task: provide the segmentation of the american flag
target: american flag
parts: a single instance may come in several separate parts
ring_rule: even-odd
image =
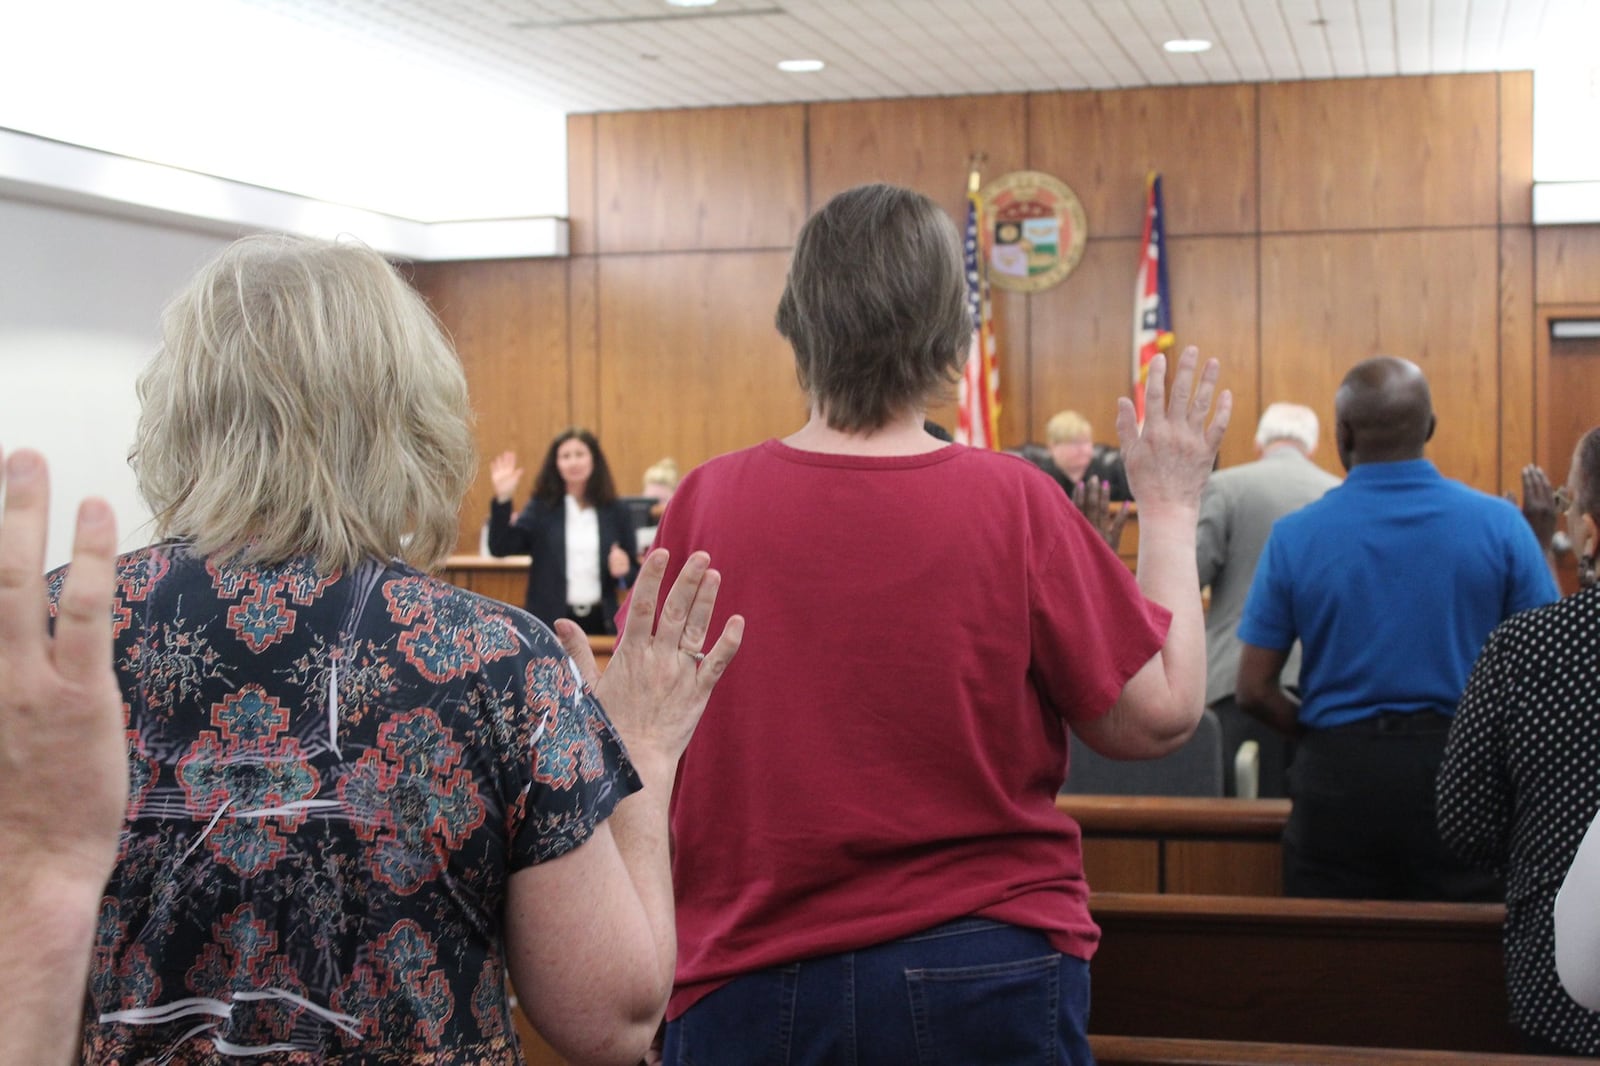
[[[1147,176],[1147,201],[1136,287],[1132,360],[1133,396],[1139,421],[1143,421],[1145,413],[1145,387],[1149,364],[1157,354],[1169,350],[1174,343],[1165,251],[1161,178],[1153,172]]]
[[[968,299],[974,330],[959,389],[959,418],[956,440],[970,446],[991,449],[998,449],[998,369],[985,243],[985,224],[982,202],[978,192],[978,175],[975,169],[969,177],[967,221],[964,244]]]

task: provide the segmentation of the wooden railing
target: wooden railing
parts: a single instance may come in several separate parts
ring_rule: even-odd
[[[1280,837],[1289,812],[1288,800],[1244,800],[1211,798],[1063,795],[1057,799],[1057,807],[1075,819],[1082,829],[1085,871],[1094,891],[1270,896],[1282,895]]]
[[[436,575],[443,580],[484,596],[520,607],[525,603],[527,575],[531,560],[528,556],[511,556],[500,558],[476,555],[451,555]]]
[[[1090,1043],[1099,1066],[1572,1066],[1592,1059],[1436,1050],[1385,1048],[1091,1035]]]
[[[1091,1031],[1116,1035],[1496,1052],[1516,1050],[1517,1040],[1509,1024],[1500,942],[1503,905],[1097,893],[1091,899],[1091,912],[1102,929],[1102,941],[1092,964],[1093,1000]]]

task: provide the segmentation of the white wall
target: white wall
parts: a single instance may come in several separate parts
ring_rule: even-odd
[[[69,559],[71,525],[78,498],[92,494],[107,498],[117,514],[120,540],[124,550],[150,542],[149,513],[139,498],[126,459],[138,416],[134,379],[156,349],[160,309],[198,267],[228,242],[221,236],[0,197],[0,447],[35,447],[48,457],[52,474],[51,533],[46,562],[52,567]]]

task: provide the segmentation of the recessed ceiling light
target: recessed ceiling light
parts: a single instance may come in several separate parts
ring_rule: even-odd
[[[1174,39],[1164,42],[1163,46],[1166,51],[1173,53],[1196,53],[1208,51],[1213,46],[1211,41],[1203,39]]]
[[[707,7],[715,4],[718,0],[665,0],[670,6],[688,8]]]
[[[820,71],[826,66],[823,61],[815,59],[792,59],[778,62],[777,67],[783,71],[793,73],[802,73]]]

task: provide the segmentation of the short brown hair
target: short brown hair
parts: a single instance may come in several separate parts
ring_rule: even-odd
[[[908,409],[923,408],[948,394],[959,378],[973,329],[960,241],[951,220],[932,200],[914,191],[886,184],[861,185],[836,195],[807,221],[799,234],[776,318],[777,329],[794,347],[798,379],[832,428],[847,432],[873,431]]]
[[[322,572],[351,567],[365,557],[400,558],[428,567],[449,553],[457,537],[456,514],[477,466],[466,383],[458,359],[424,302],[380,255],[363,244],[260,235],[235,242],[201,270],[163,313],[161,348],[137,382],[142,408],[131,462],[160,534],[190,538],[201,554],[221,553],[248,563],[275,563],[299,556],[312,557]]]

